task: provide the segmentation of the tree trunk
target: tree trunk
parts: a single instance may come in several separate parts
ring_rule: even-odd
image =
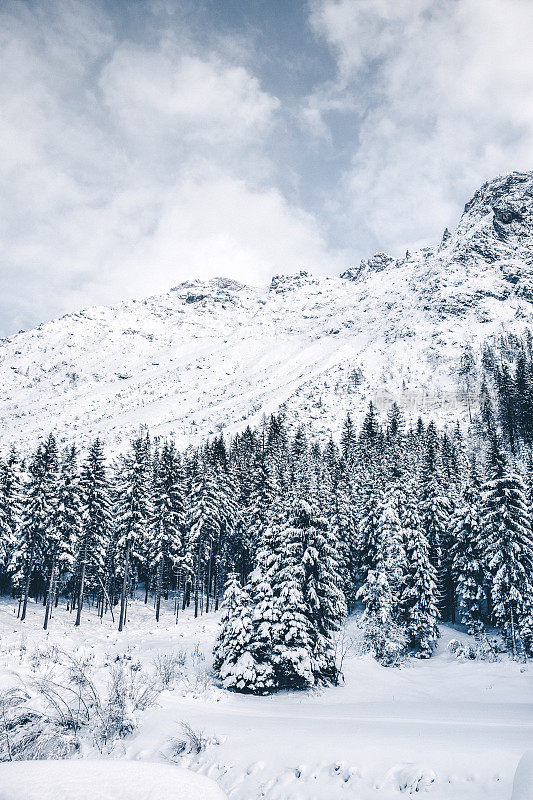
[[[162,583],[163,563],[163,559],[160,559],[157,569],[156,581],[155,594],[155,600],[156,622],[159,622],[160,610],[161,597]]]
[[[124,563],[124,572],[121,596],[121,607],[118,631],[122,632],[125,622],[125,617],[127,597],[127,591],[129,576],[129,543],[126,548]]]
[[[30,583],[33,566],[35,545],[32,543],[26,578],[25,583],[23,605],[22,610],[21,621],[25,621],[29,589]]]
[[[81,620],[81,616],[83,607],[84,593],[84,589],[86,570],[87,554],[88,546],[87,541],[85,541],[84,548],[84,553],[81,568],[80,580],[78,596],[77,601],[77,614],[75,624],[75,626],[80,626]]]
[[[211,552],[208,564],[207,586],[206,609],[206,613],[210,612],[209,611],[210,599],[211,584],[212,568],[212,554]]]
[[[218,577],[218,572],[219,570],[218,557],[215,564],[214,577],[214,587],[213,587],[215,602],[215,607],[214,609],[216,613],[219,608],[219,600]]]
[[[202,536],[200,532],[198,539],[198,545],[196,563],[195,590],[195,610],[194,615],[196,619],[198,617],[199,605],[199,596],[200,574],[200,567],[202,544]]]
[[[56,561],[56,555],[54,552],[50,574],[50,578],[48,590],[47,595],[47,599],[44,623],[43,628],[45,630],[47,630],[49,620],[52,606],[54,601],[55,585]]]

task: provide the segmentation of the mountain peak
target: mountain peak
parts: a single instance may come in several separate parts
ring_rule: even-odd
[[[533,205],[533,171],[523,172],[514,171],[505,175],[497,177],[484,183],[474,194],[470,201],[466,203],[464,210],[465,215],[475,209],[482,214],[490,213],[496,207],[500,206],[503,200],[503,205],[509,204],[527,207]]]

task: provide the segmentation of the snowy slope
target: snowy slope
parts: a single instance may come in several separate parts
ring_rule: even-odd
[[[111,751],[100,754],[89,734],[83,736],[80,758],[107,758],[121,761],[173,763],[173,742],[181,736],[184,722],[207,740],[203,752],[179,756],[176,763],[213,779],[230,800],[396,800],[408,796],[427,796],[429,800],[510,800],[514,773],[524,751],[533,748],[533,695],[532,666],[503,656],[498,662],[458,659],[448,651],[450,639],[470,640],[465,633],[443,624],[437,653],[429,660],[409,659],[400,669],[382,667],[370,656],[359,655],[361,632],[352,616],[346,626],[346,641],[350,643],[343,666],[345,685],[301,693],[281,692],[271,697],[252,697],[223,690],[213,683],[211,650],[218,630],[219,615],[208,614],[196,619],[187,611],[175,625],[172,600],[163,602],[161,621],[155,624],[152,607],[137,599],[131,602],[129,623],[120,635],[110,617],[100,621],[95,607],[85,606],[81,628],[73,627],[73,617],[62,604],[55,610],[49,631],[42,635],[43,606],[32,602],[23,625],[16,618],[16,602],[7,597],[0,600],[0,691],[12,685],[27,687],[45,677],[64,685],[69,653],[88,663],[87,675],[105,695],[110,669],[124,653],[127,663],[152,675],[159,654],[183,654],[183,671],[160,695],[155,706],[137,713],[137,727],[131,735],[117,741]],[[171,796],[155,793],[154,798]],[[520,800],[531,797],[522,792]]]
[[[360,416],[371,398],[383,409],[396,399],[414,420],[420,412],[447,421],[463,411],[463,399],[457,395],[454,373],[462,347],[469,341],[476,349],[485,338],[504,329],[519,331],[533,322],[533,173],[513,173],[485,184],[467,205],[455,232],[445,232],[442,243],[396,260],[382,253],[337,277],[276,276],[268,288],[251,288],[227,279],[185,282],[164,295],[111,307],[96,307],[50,322],[1,342],[2,385],[0,389],[1,446],[23,440],[31,442],[50,429],[83,443],[98,433],[119,448],[141,424],[149,425],[154,435],[174,434],[181,446],[222,430],[235,431],[282,406],[290,419],[308,418],[317,432],[337,431],[347,409]]]

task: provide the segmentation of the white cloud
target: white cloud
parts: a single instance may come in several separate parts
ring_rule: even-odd
[[[344,177],[343,186],[348,210],[374,240],[397,253],[420,238],[434,240],[438,230],[455,221],[459,207],[482,182],[502,172],[532,168],[533,138],[533,62],[530,55],[533,38],[533,12],[530,0],[453,0],[320,0],[312,5],[311,20],[314,30],[328,42],[337,57],[338,79],[322,87],[309,100],[309,108],[322,108],[323,122],[334,108],[355,111],[351,167]]]
[[[217,53],[190,43],[181,29],[179,38],[170,30],[146,43],[120,41],[110,22],[92,3],[79,0],[50,0],[36,6],[16,3],[0,14],[0,138],[0,178],[4,187],[0,199],[0,259],[4,289],[0,322],[7,332],[89,304],[114,302],[132,296],[164,291],[181,280],[224,274],[254,282],[266,282],[276,271],[294,271],[309,261],[311,268],[323,270],[328,256],[315,219],[290,205],[272,184],[273,165],[265,155],[266,142],[278,133],[278,99],[261,88],[260,81],[247,67],[226,55],[239,50],[228,45]]]
[[[116,49],[111,60],[104,69],[99,83],[104,95],[104,101],[129,134],[142,125],[142,135],[146,137],[147,131],[181,132],[197,141],[199,137],[215,144],[223,139],[240,142],[245,138],[257,138],[273,123],[272,117],[279,104],[277,99],[262,91],[258,80],[243,67],[231,65],[212,55],[204,59],[181,52],[175,47],[152,51],[128,43]]]

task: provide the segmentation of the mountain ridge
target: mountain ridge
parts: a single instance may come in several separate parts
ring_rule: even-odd
[[[82,310],[0,341],[0,357],[4,378],[0,393],[3,448],[22,440],[30,444],[51,429],[82,444],[98,434],[120,449],[141,424],[147,424],[155,435],[173,435],[182,447],[220,431],[233,432],[260,421],[263,414],[283,409],[290,424],[305,421],[319,436],[337,432],[347,411],[362,416],[370,398],[384,411],[394,399],[404,406],[409,420],[421,413],[447,422],[465,413],[464,399],[457,390],[456,370],[462,347],[468,344],[478,352],[483,341],[503,330],[519,332],[533,322],[533,172],[514,172],[485,183],[467,203],[455,231],[445,231],[440,243],[397,259],[381,252],[334,277],[313,276],[304,270],[295,275],[275,275],[268,287],[252,287],[227,278],[185,281],[163,295]]]

